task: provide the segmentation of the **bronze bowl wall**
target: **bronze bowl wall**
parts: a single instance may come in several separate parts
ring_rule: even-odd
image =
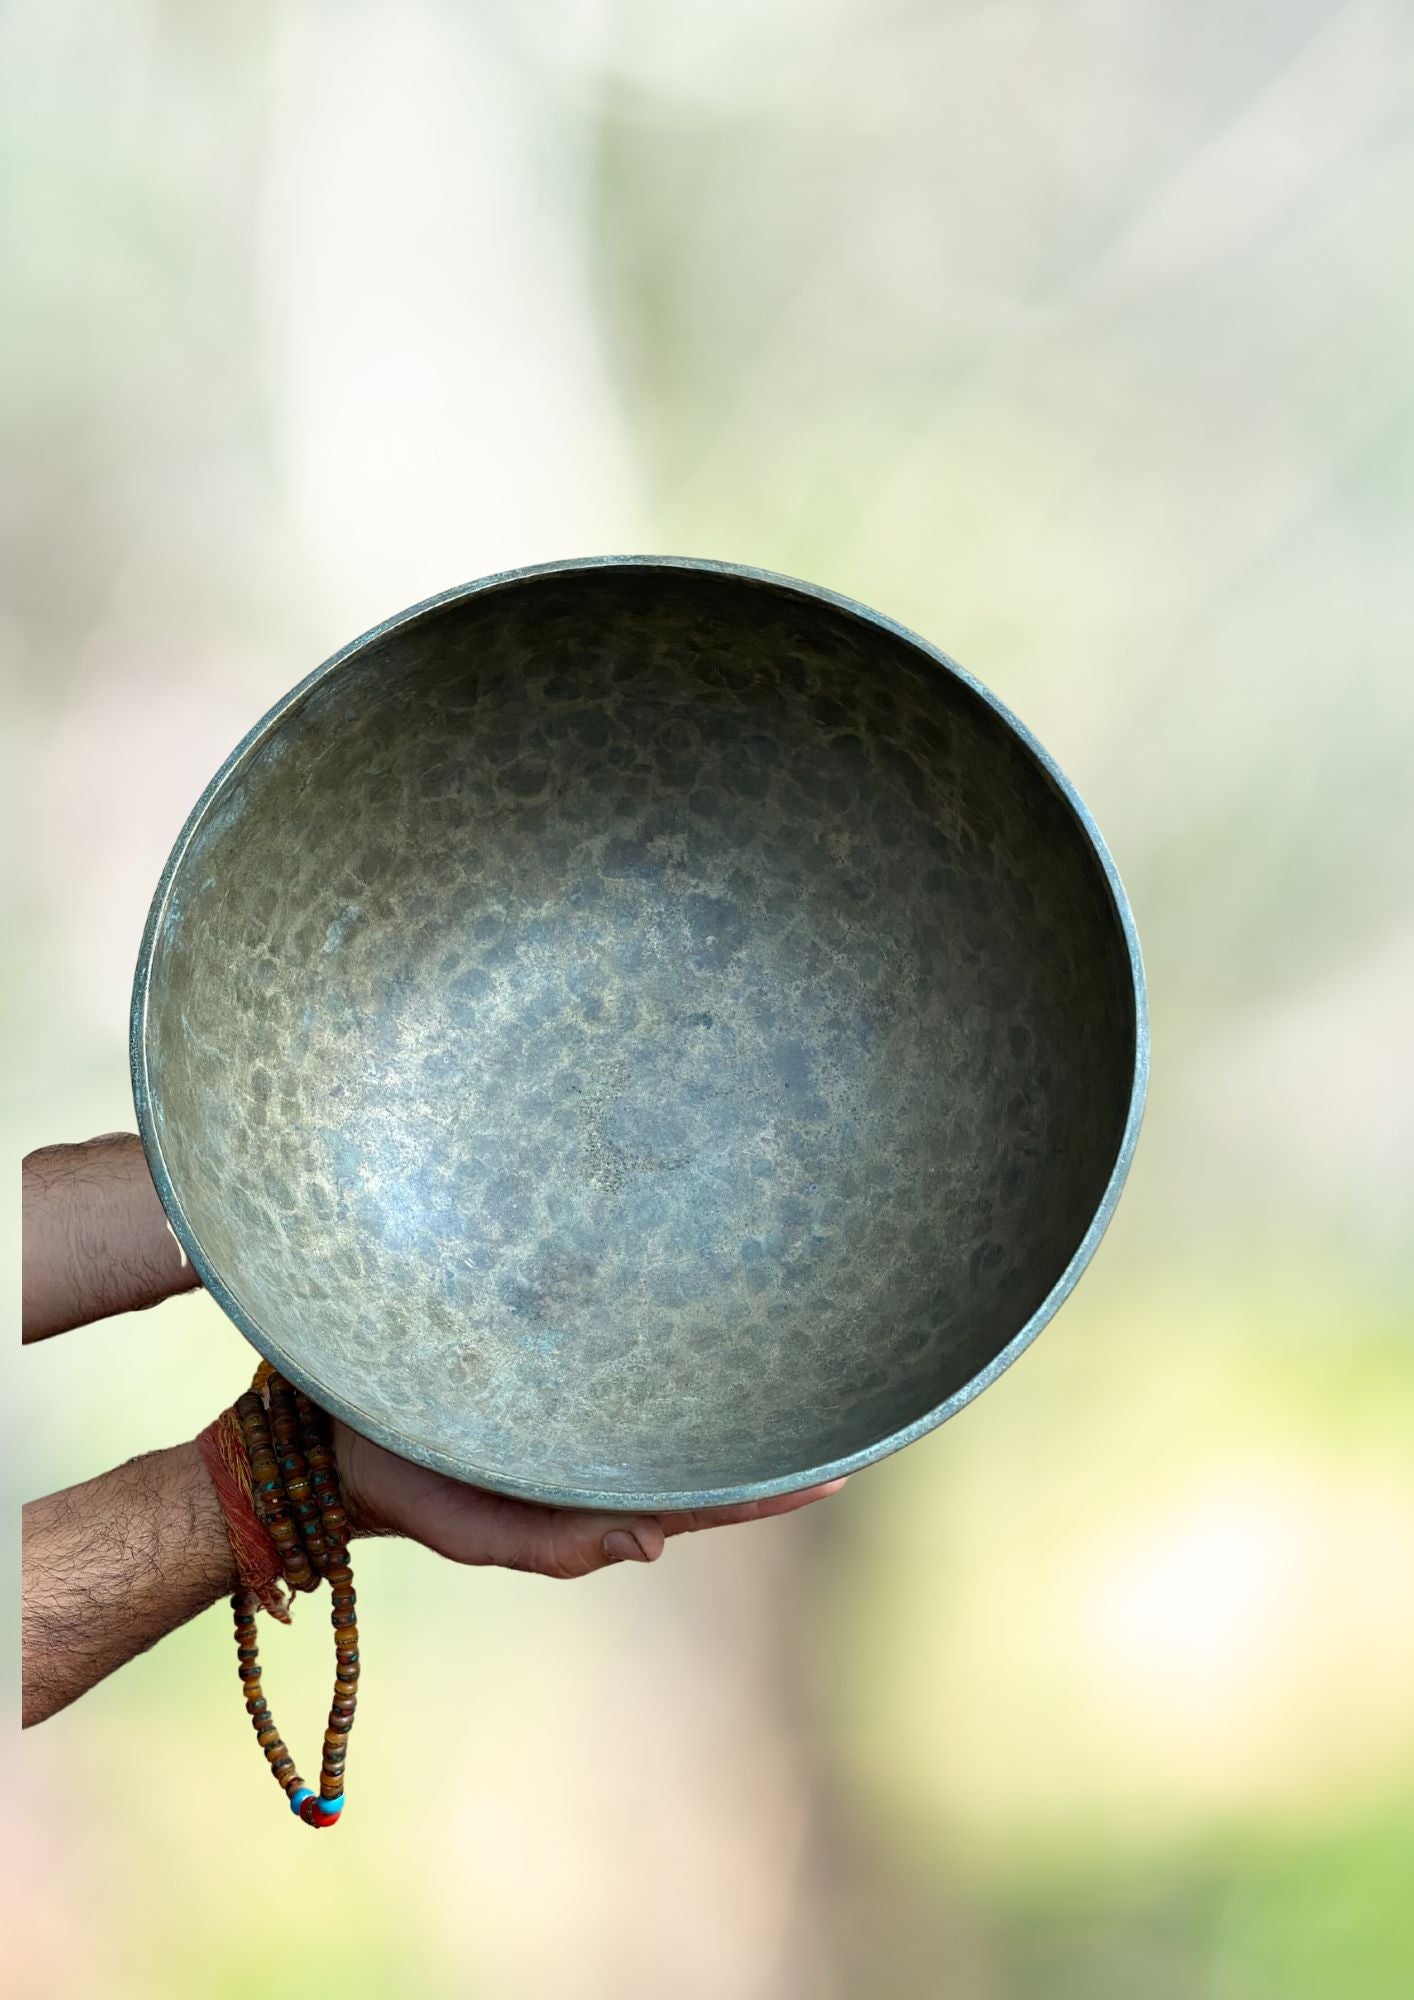
[[[1134,926],[1111,859],[1073,788],[1019,722],[945,656],[864,607],[792,580],[711,563],[629,557],[553,565],[489,578],[413,607],[337,653],[261,720],[209,785],[177,842],[152,905],[135,980],[131,1052],[141,1136],[175,1231],[207,1287],[257,1348],[327,1408],[402,1455],[486,1487],[558,1503],[658,1509],[766,1496],[860,1467],[923,1435],[980,1392],[1031,1341],[1077,1280],[1114,1208],[1137,1135],[1148,1064],[1144,985]]]

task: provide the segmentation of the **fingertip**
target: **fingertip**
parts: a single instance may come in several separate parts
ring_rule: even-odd
[[[837,1479],[814,1486],[771,1497],[757,1503],[759,1518],[765,1518],[799,1510],[835,1493],[846,1485],[848,1476],[842,1476]]]
[[[643,1550],[646,1561],[655,1562],[662,1554],[666,1544],[666,1538],[660,1522],[654,1517],[646,1517],[640,1521],[635,1522],[633,1532]]]
[[[812,1487],[799,1490],[795,1493],[786,1497],[798,1503],[810,1503],[837,1493],[848,1483],[847,1476],[842,1476]]]
[[[660,1524],[651,1517],[621,1523],[603,1535],[601,1544],[604,1554],[610,1562],[631,1561],[650,1563],[661,1557],[666,1540]]]

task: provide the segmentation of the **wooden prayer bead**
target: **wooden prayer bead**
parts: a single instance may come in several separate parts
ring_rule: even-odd
[[[313,1590],[325,1578],[330,1582],[336,1661],[334,1691],[323,1743],[318,1798],[305,1786],[272,1719],[262,1688],[256,1615],[263,1602],[259,1593],[246,1588],[230,1598],[243,1700],[257,1740],[280,1785],[300,1817],[315,1828],[336,1825],[343,1803],[343,1770],[354,1716],[360,1667],[353,1581],[347,1546],[348,1517],[342,1501],[326,1415],[268,1365],[257,1372],[255,1385],[236,1400],[235,1412],[249,1467],[255,1511],[277,1548],[286,1585],[292,1590]]]

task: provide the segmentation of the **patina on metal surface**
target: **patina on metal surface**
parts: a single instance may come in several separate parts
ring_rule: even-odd
[[[405,1456],[497,1490],[564,1503],[657,1509],[787,1491],[875,1460],[933,1428],[982,1389],[1027,1345],[1075,1283],[1113,1210],[1136,1138],[1148,1069],[1144,985],[1132,920],[1110,857],[1072,787],[1018,721],[941,653],[866,608],[798,582],[719,564],[607,557],[510,573],[446,593],[387,622],[331,659],[265,716],[214,778],[179,838],[153,903],[135,981],[131,1058],[142,1139],[175,1230],[206,1285],[261,1352],[329,1409]]]

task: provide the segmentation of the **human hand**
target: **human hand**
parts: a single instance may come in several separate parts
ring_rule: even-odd
[[[740,1506],[653,1515],[555,1508],[513,1499],[439,1475],[390,1453],[336,1421],[334,1447],[354,1535],[404,1535],[460,1563],[516,1568],[553,1577],[580,1577],[623,1560],[656,1561],[672,1535],[792,1512],[838,1489],[843,1481]],[[199,1283],[167,1225],[137,1134],[110,1134],[82,1145],[45,1148],[25,1160],[25,1340],[40,1339],[110,1314],[142,1308]]]
[[[77,1144],[52,1145],[31,1153],[23,1162],[23,1339],[27,1344],[118,1314],[149,1308],[174,1294],[195,1288],[200,1282],[170,1228],[136,1133],[111,1133]]]
[[[628,1513],[559,1508],[512,1498],[454,1480],[394,1455],[336,1420],[333,1425],[335,1457],[353,1535],[404,1535],[459,1563],[506,1567],[564,1580],[584,1576],[626,1560],[656,1562],[670,1537],[686,1532],[768,1518],[797,1510],[840,1489],[846,1480],[741,1505],[673,1513]]]

